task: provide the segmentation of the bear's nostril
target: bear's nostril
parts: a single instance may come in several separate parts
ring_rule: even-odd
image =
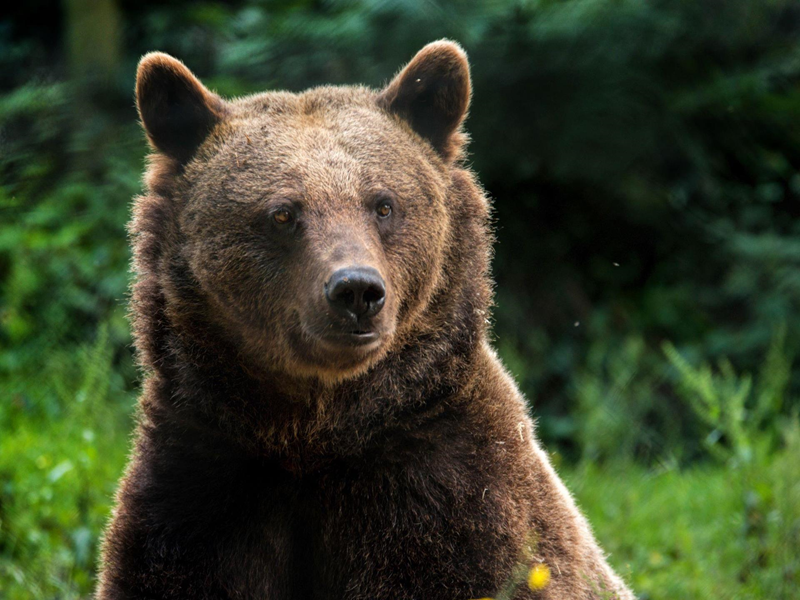
[[[363,296],[364,301],[368,304],[378,302],[383,299],[385,290],[370,286],[364,293]]]
[[[335,271],[325,287],[325,294],[330,305],[339,313],[345,316],[358,318],[366,316],[374,316],[382,309],[385,299],[385,284],[377,269],[366,267],[350,267]]]
[[[351,306],[355,304],[355,292],[349,289],[345,289],[341,295],[341,299],[346,306]]]

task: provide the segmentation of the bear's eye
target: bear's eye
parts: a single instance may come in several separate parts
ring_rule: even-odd
[[[377,205],[376,210],[377,215],[381,218],[385,218],[391,215],[392,211],[392,207],[391,203],[387,200],[383,200]]]
[[[282,226],[290,224],[293,220],[293,216],[288,209],[280,209],[272,214],[273,221],[277,224]]]

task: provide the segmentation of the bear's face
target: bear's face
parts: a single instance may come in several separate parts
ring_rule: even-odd
[[[142,121],[155,148],[181,164],[177,247],[216,322],[238,342],[250,365],[328,380],[339,380],[362,372],[392,349],[415,324],[442,280],[443,263],[450,232],[448,163],[458,148],[459,128],[469,101],[469,76],[463,52],[452,43],[429,44],[381,94],[362,88],[318,88],[301,94],[267,93],[226,103],[206,90],[182,64],[164,55],[147,55],[140,66],[137,94]]]
[[[389,348],[398,328],[402,329],[425,304],[436,283],[448,230],[447,184],[434,155],[377,106],[366,91],[336,107],[328,105],[331,91],[301,96],[263,96],[231,109],[232,115],[207,154],[187,170],[186,204],[179,227],[185,236],[185,251],[194,276],[229,324],[238,329],[253,353],[284,364],[286,370],[343,375],[369,364]]]

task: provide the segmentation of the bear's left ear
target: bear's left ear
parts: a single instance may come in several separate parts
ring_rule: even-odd
[[[468,110],[471,93],[469,66],[466,54],[458,44],[447,40],[441,40],[426,45],[378,96],[379,106],[403,118],[421,136],[426,139],[445,160],[451,160],[458,154],[465,139],[459,130]]]
[[[136,83],[136,103],[142,123],[150,141],[154,148],[182,163],[188,162],[216,124],[221,121],[227,111],[224,101],[205,87],[182,62],[164,53],[154,52],[144,56],[139,64]]]

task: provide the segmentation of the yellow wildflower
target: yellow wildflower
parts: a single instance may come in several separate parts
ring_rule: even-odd
[[[533,566],[530,570],[528,576],[528,585],[530,589],[534,591],[543,589],[549,584],[551,575],[550,574],[550,570],[546,564],[542,563]]]

